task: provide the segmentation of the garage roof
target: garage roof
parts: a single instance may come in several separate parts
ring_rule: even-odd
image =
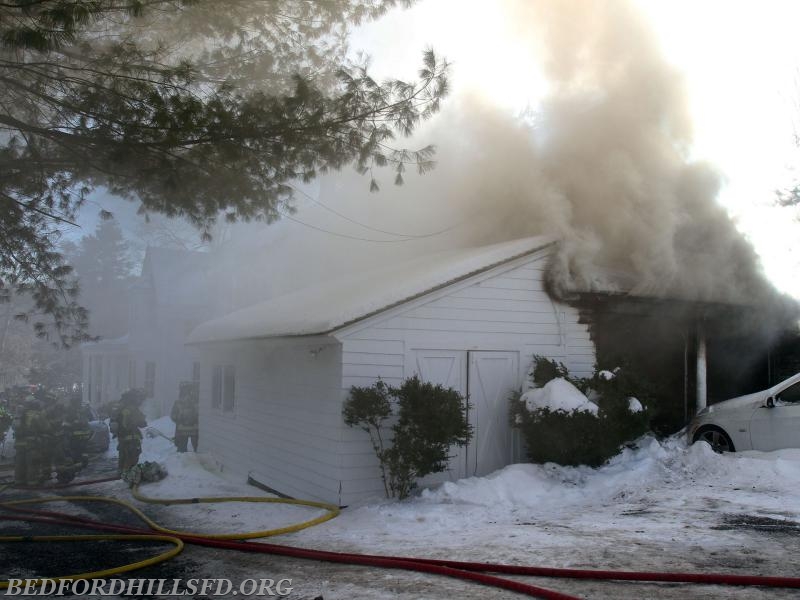
[[[531,254],[555,243],[555,238],[548,236],[537,236],[482,247],[451,250],[423,256],[404,262],[358,273],[280,296],[201,324],[190,335],[187,343],[192,344],[234,340],[326,334],[423,295],[494,268],[517,258]]]

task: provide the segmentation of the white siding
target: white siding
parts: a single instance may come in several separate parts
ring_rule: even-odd
[[[334,501],[338,499],[342,397],[341,384],[341,346],[331,339],[322,342],[252,341],[205,347],[202,352],[201,381],[200,450],[211,454],[226,473],[231,473],[238,479],[245,479],[249,475],[280,492],[296,497]],[[214,365],[234,365],[236,370],[235,385],[235,410],[229,413],[211,407],[211,379]]]
[[[575,309],[552,300],[544,289],[545,255],[533,255],[492,270],[477,282],[457,284],[348,329],[337,335],[342,341],[342,385],[345,395],[349,387],[370,385],[380,378],[390,384],[396,384],[415,373],[413,356],[416,350],[491,350],[520,352],[519,386],[524,385],[528,368],[535,353],[564,362],[574,375],[585,376],[591,374],[595,360],[594,348],[586,326],[578,323],[579,316]],[[342,502],[349,503],[383,493],[377,462],[367,436],[360,430],[345,427],[342,436]]]
[[[535,353],[563,361],[576,376],[590,374],[594,361],[594,349],[585,326],[578,323],[578,311],[551,300],[543,287],[545,256],[541,254],[520,259],[409,302],[334,333],[335,337],[291,338],[201,345],[201,421],[200,450],[211,454],[225,471],[242,480],[249,474],[278,491],[294,496],[349,504],[384,495],[379,469],[367,435],[361,430],[345,426],[341,417],[342,403],[351,386],[368,386],[379,378],[392,385],[416,373],[415,358],[419,350],[464,352],[469,351],[501,351],[513,354],[518,373],[516,385],[524,385],[528,367]],[[211,407],[211,381],[214,364],[236,366],[236,410],[231,414]]]

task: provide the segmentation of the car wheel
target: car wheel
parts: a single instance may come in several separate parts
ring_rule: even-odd
[[[704,441],[710,445],[713,451],[719,453],[736,451],[731,439],[722,429],[709,427],[697,432],[694,437],[693,442]]]

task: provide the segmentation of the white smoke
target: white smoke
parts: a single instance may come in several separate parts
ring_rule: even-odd
[[[373,228],[359,227],[298,198],[306,207],[295,216],[306,222],[363,239],[355,240],[309,230],[294,223],[287,226],[305,235],[290,237],[280,259],[294,265],[272,278],[280,291],[344,272],[446,247],[476,245],[544,233],[559,235],[564,242],[550,272],[556,290],[626,287],[651,295],[735,302],[765,300],[774,293],[762,273],[756,254],[716,199],[721,178],[711,165],[691,161],[692,129],[681,75],[664,60],[649,26],[631,3],[624,0],[554,0],[543,2],[518,0],[504,3],[518,36],[530,44],[549,83],[548,93],[531,118],[517,118],[463,93],[447,100],[441,113],[417,138],[438,144],[437,169],[423,176],[407,176],[405,186],[394,187],[387,172],[379,194],[368,194],[368,180],[346,171],[323,181],[319,200]],[[366,239],[400,239],[375,229],[422,234],[443,228],[448,232],[427,238],[379,243]]]

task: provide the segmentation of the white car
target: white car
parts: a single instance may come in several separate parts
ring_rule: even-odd
[[[702,440],[708,442],[715,451],[723,452],[749,450],[770,451],[785,448],[800,448],[800,372],[767,390],[716,403],[701,410],[690,423],[688,431],[689,441],[696,442]]]

